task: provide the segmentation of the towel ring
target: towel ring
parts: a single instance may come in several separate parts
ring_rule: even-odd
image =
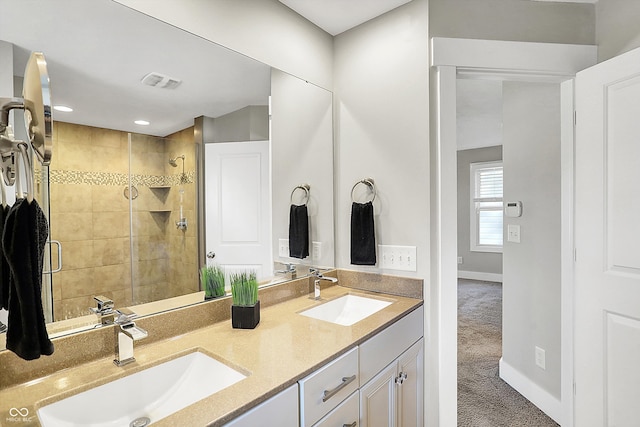
[[[372,196],[370,200],[365,201],[365,203],[369,202],[373,202],[375,200],[377,192],[375,186],[374,180],[371,178],[366,178],[356,182],[353,186],[351,190],[351,196],[352,202],[357,202],[354,198],[354,191],[359,184],[363,184],[367,186],[371,192]]]
[[[290,200],[291,204],[293,204],[293,197],[296,190],[300,189],[304,191],[305,192],[305,196],[303,198],[304,201],[300,204],[302,205],[306,205],[308,203],[310,194],[310,186],[307,184],[302,184],[295,187],[294,188],[291,193]]]

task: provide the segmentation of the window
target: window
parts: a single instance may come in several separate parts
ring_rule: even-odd
[[[503,238],[503,167],[501,161],[493,162],[471,163],[470,168],[470,202],[471,210],[470,215],[471,221],[470,225],[471,251],[488,252],[502,252]]]

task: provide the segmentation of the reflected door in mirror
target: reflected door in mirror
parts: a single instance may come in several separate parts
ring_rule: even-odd
[[[206,252],[215,252],[214,263],[224,268],[227,278],[230,273],[251,270],[256,272],[259,279],[272,276],[271,235],[271,219],[269,141],[254,141],[250,142],[218,143],[205,144]]]

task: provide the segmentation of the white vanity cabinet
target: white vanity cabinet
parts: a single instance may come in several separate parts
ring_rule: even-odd
[[[281,427],[374,427],[383,426],[414,427],[423,426],[423,353],[423,334],[424,308],[420,307],[358,346],[353,348],[310,374],[289,388],[228,423],[226,427],[276,426]]]
[[[421,339],[360,389],[360,427],[389,427],[396,426],[401,427],[423,426],[423,339]]]
[[[423,334],[423,321],[424,311],[421,307],[362,344],[359,348],[360,364],[360,427],[396,426],[401,427],[423,426],[424,353]]]
[[[299,410],[298,403],[298,384],[294,384],[288,388],[226,424],[225,427],[244,427],[267,426],[290,427],[299,427],[299,421],[298,414]]]

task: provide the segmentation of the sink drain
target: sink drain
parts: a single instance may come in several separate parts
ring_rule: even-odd
[[[149,425],[151,420],[147,417],[141,417],[132,421],[129,425],[129,427],[145,427]]]

